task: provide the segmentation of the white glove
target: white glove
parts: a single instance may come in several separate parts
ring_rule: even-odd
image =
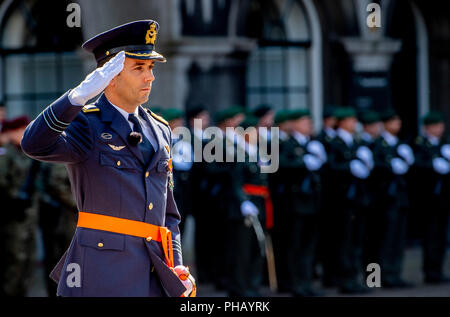
[[[445,159],[441,157],[436,157],[438,158],[434,158],[432,162],[434,170],[438,173],[443,175],[448,174],[450,170],[450,166],[449,162]]]
[[[409,167],[407,163],[403,160],[399,158],[393,158],[391,161],[391,167],[393,171],[394,174],[401,175],[405,174],[408,171]]]
[[[97,69],[92,72],[76,87],[69,93],[68,98],[72,105],[84,106],[88,101],[96,96],[102,92],[109,84],[112,79],[122,71],[124,64],[125,56],[125,52],[121,51],[103,66]]]
[[[413,152],[410,146],[406,144],[400,144],[397,149],[397,151],[398,155],[402,157],[410,166],[413,164],[415,159],[414,156]]]
[[[357,158],[358,158],[366,164],[370,171],[373,168],[374,164],[372,151],[366,146],[360,146],[357,150],[356,154]]]
[[[441,148],[441,154],[445,159],[450,160],[450,144],[444,144]]]
[[[327,155],[324,147],[322,143],[316,140],[313,140],[308,143],[307,148],[306,148],[308,152],[316,156],[324,163],[327,161]]]
[[[305,163],[306,167],[309,171],[315,171],[319,169],[323,165],[323,161],[322,161],[317,157],[313,155],[309,154],[305,154],[307,155],[304,155],[303,159]]]
[[[195,286],[195,280],[194,278],[186,267],[182,265],[177,265],[174,269],[175,272],[183,284],[186,289],[186,290],[183,294],[184,297],[189,297]]]
[[[370,172],[367,166],[361,161],[357,159],[355,159],[350,162],[350,170],[352,174],[353,175],[358,178],[362,179],[366,179],[368,176]]]
[[[257,216],[259,212],[257,207],[250,201],[246,200],[247,201],[242,202],[241,207],[241,213],[244,217],[249,216]]]

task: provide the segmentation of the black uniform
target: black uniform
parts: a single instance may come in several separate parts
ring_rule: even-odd
[[[289,284],[290,291],[296,296],[312,296],[317,294],[312,288],[315,251],[317,239],[317,216],[319,207],[320,195],[320,177],[318,171],[310,171],[306,166],[304,159],[305,155],[309,154],[308,149],[309,140],[303,143],[299,143],[292,135],[284,143],[280,155],[280,170],[286,176],[285,181],[285,187],[286,191],[285,196],[287,207],[285,211],[285,243],[289,244],[289,247],[285,254],[287,267],[286,268]]]
[[[420,135],[416,140],[414,147],[416,159],[415,162],[415,174],[416,180],[415,184],[420,185],[420,195],[417,195],[418,208],[422,215],[423,235],[423,269],[426,282],[432,282],[450,281],[443,274],[443,265],[447,246],[448,224],[450,206],[449,197],[450,197],[449,174],[443,174],[437,173],[433,166],[433,159],[438,158],[443,158],[441,151],[442,146],[446,144],[445,140],[439,140],[437,144],[432,144],[428,138]]]
[[[354,293],[367,290],[359,283],[358,279],[363,270],[362,259],[362,247],[364,224],[364,218],[362,215],[362,211],[368,204],[367,190],[365,185],[365,181],[355,177],[351,172],[349,163],[353,160],[358,160],[356,153],[361,144],[354,138],[351,145],[347,145],[341,137],[337,135],[330,144],[329,161],[330,173],[332,185],[334,192],[333,199],[334,207],[333,209],[334,213],[329,220],[336,228],[334,241],[330,241],[330,246],[331,256],[337,258],[337,270],[334,277],[340,287],[341,291]]]
[[[377,255],[377,262],[381,267],[382,286],[406,286],[404,281],[401,278],[403,263],[403,253],[405,246],[406,239],[407,209],[409,202],[408,197],[407,184],[405,179],[405,175],[399,175],[394,173],[391,163],[392,159],[397,158],[403,160],[403,157],[399,156],[398,149],[400,142],[392,146],[389,145],[385,138],[381,136],[374,142],[373,149],[375,165],[374,172],[374,180],[377,184],[376,201],[376,209],[378,210],[380,219],[379,238],[380,243]]]

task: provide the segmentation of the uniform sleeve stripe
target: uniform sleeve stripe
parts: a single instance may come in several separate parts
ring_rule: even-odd
[[[67,126],[62,126],[56,123],[53,117],[49,112],[48,108],[44,111],[46,114],[47,118],[54,128],[61,129],[63,130],[67,128]]]
[[[60,130],[62,131],[56,129],[51,126],[47,120],[45,114],[45,110],[42,114],[43,117],[48,127],[54,131],[58,133],[62,133],[64,131]]]
[[[64,127],[70,126],[69,125],[69,123],[66,123],[59,120],[58,119],[54,113],[52,108],[51,106],[49,107],[52,115],[56,122],[63,126]]]

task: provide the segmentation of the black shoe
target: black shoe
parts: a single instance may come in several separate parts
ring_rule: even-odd
[[[427,276],[425,279],[425,283],[430,284],[443,284],[450,283],[450,278],[443,276],[433,277]]]

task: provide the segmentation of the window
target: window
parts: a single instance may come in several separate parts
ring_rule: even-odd
[[[309,69],[309,48],[311,43],[309,33],[310,33],[307,18],[299,1],[289,0],[275,1],[279,14],[279,19],[265,19],[264,31],[263,36],[260,40],[258,49],[252,52],[249,57],[247,71],[247,104],[250,109],[262,103],[269,103],[276,109],[310,108]]]
[[[9,118],[24,114],[34,118],[40,111],[70,88],[76,86],[82,78],[84,72],[82,59],[73,51],[81,45],[82,36],[79,28],[70,28],[65,24],[67,1],[61,1],[57,3],[49,2],[20,0],[10,2],[9,8],[3,8],[5,13],[1,21],[1,46],[0,50],[1,64],[1,75],[0,95],[2,102],[6,105]],[[59,10],[60,15],[54,13]]]

